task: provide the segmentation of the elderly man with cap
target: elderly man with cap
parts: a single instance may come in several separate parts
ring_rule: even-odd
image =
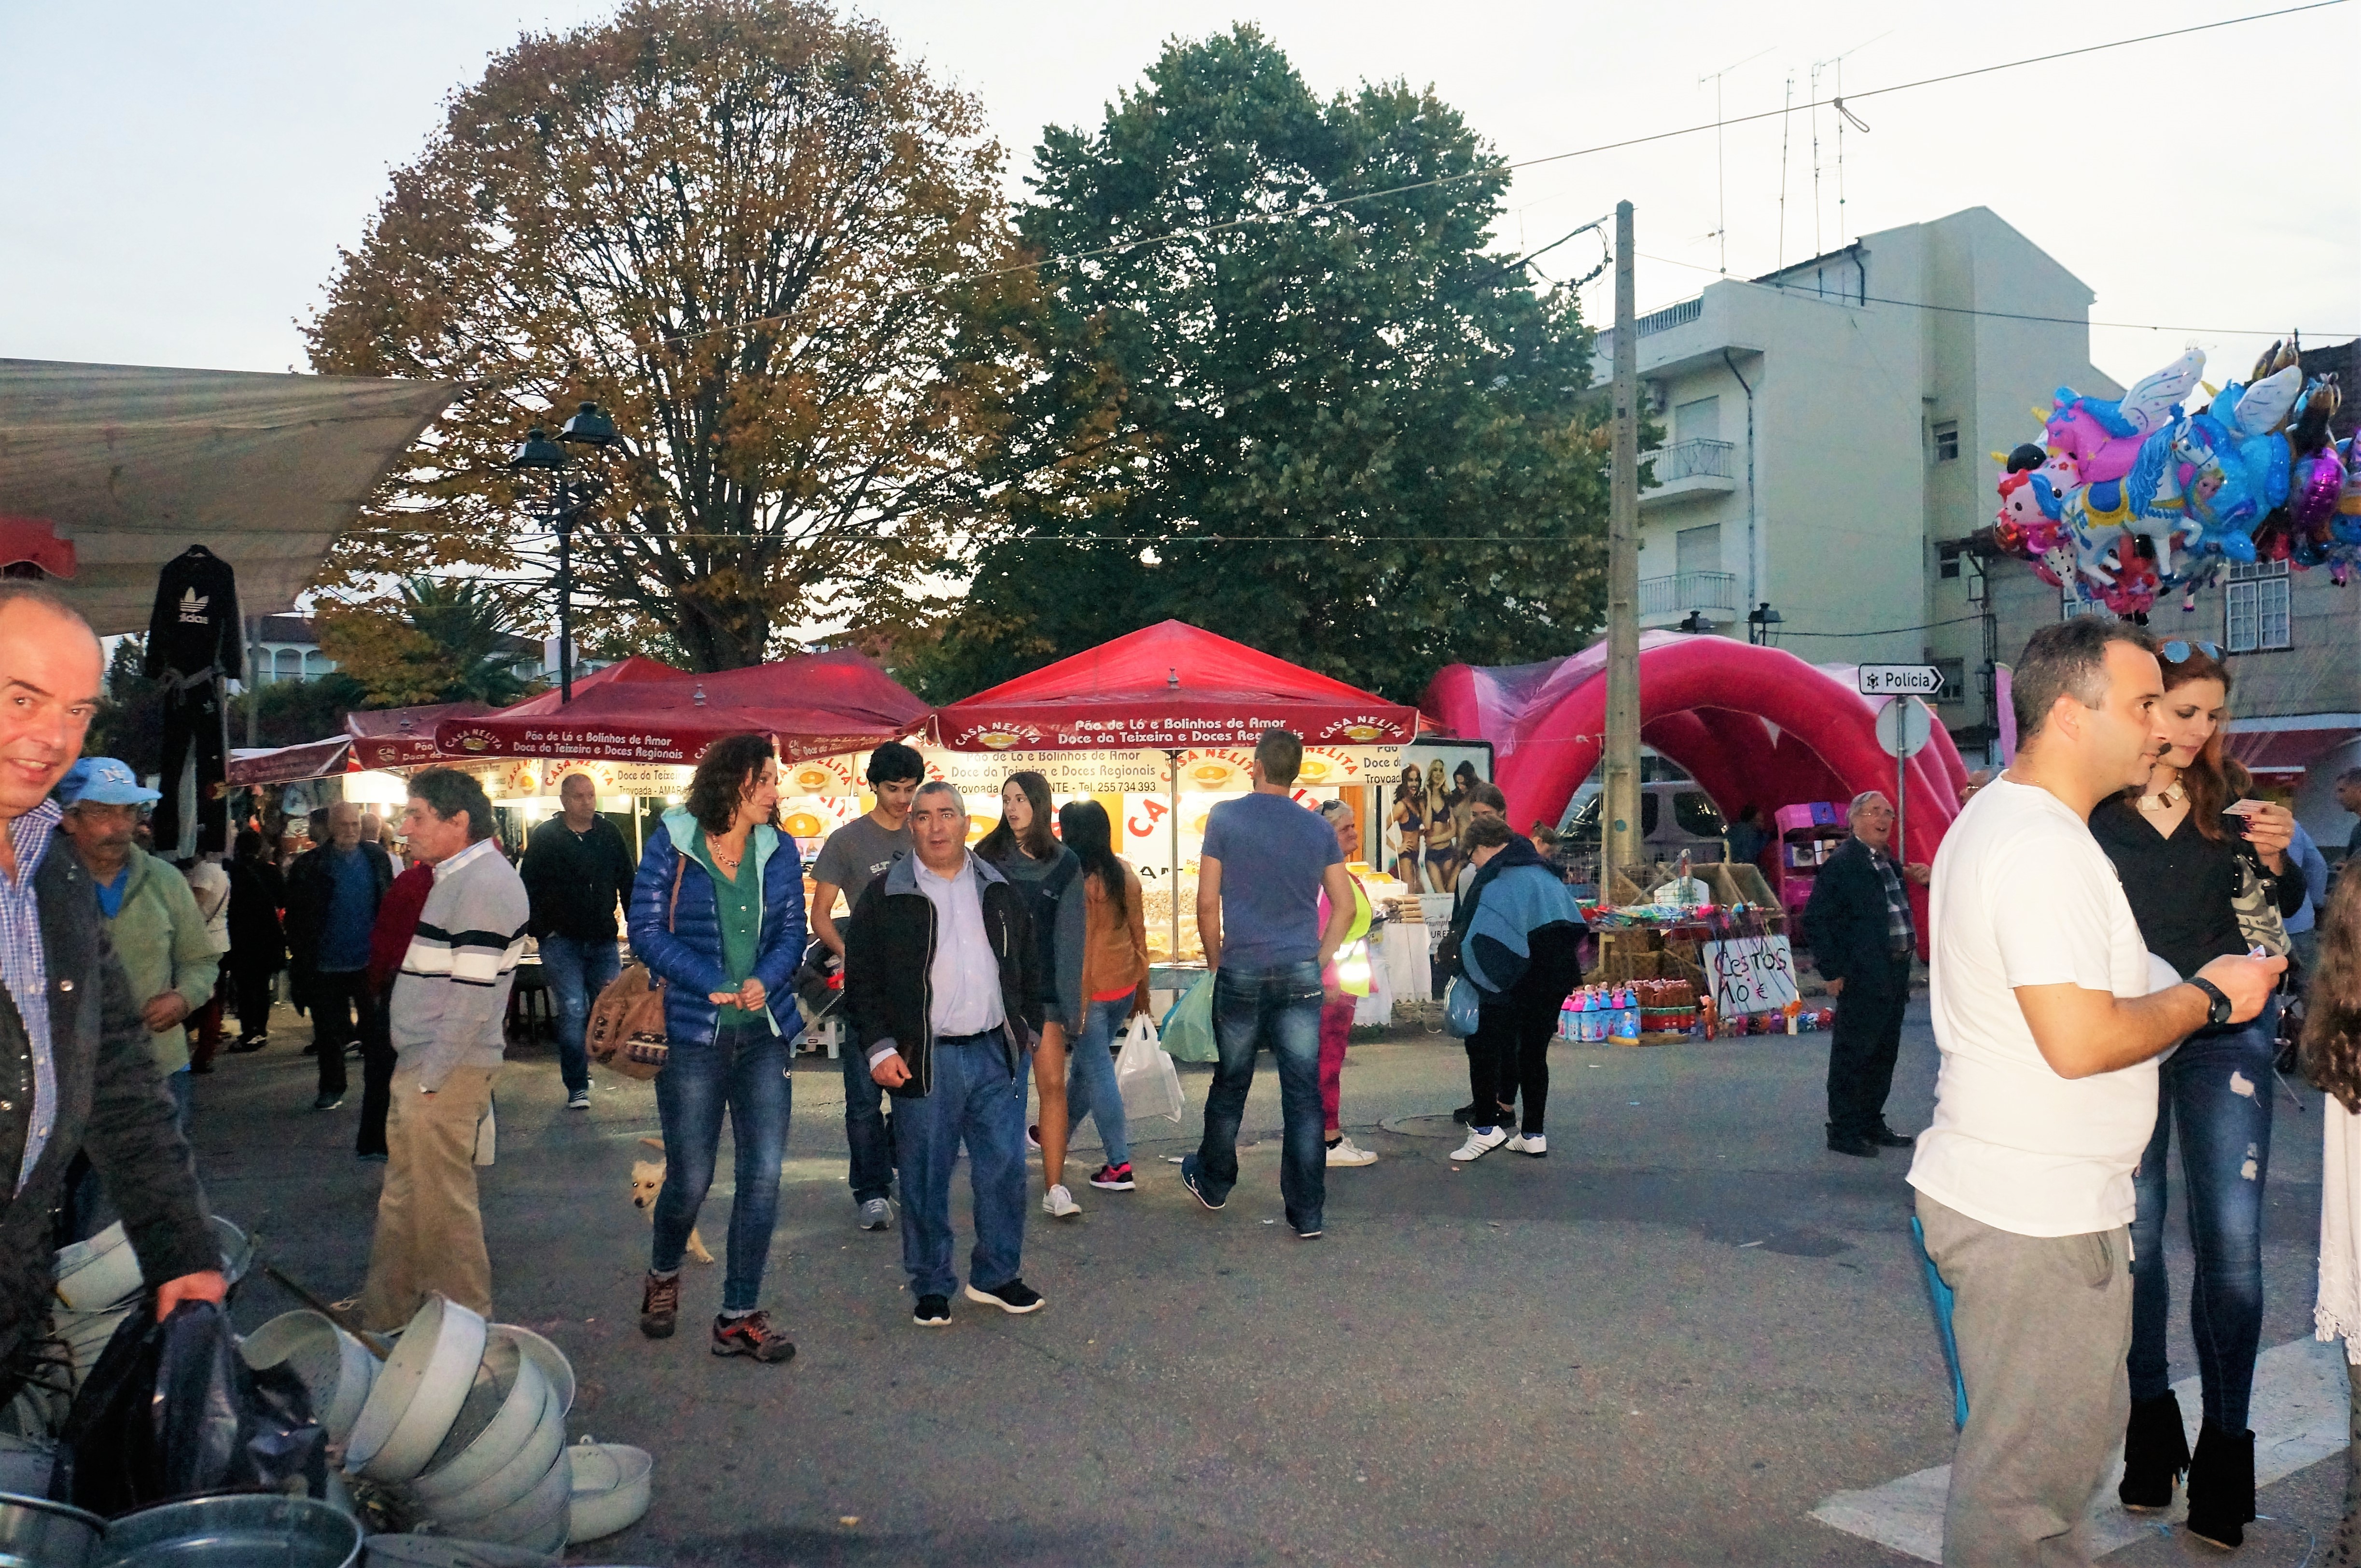
[[[79,752],[103,686],[98,641],[80,617],[46,587],[3,580],[0,587],[0,1402],[11,1398],[32,1370],[51,1299],[52,1223],[74,1153],[86,1152],[120,1212],[145,1277],[157,1281],[159,1316],[184,1299],[221,1300],[226,1291],[191,1159],[158,1078],[142,1006],[115,958],[83,864],[53,832],[61,812],[50,795]]]
[[[186,1134],[191,1112],[190,1051],[185,1019],[210,1002],[218,979],[221,959],[189,883],[170,863],[138,848],[132,839],[143,806],[159,799],[159,792],[143,787],[127,765],[111,758],[83,758],[66,772],[58,793],[64,810],[60,826],[92,880],[115,948],[148,1031],[150,1053],[175,1102],[181,1128]]]
[[[1891,842],[1897,817],[1884,794],[1872,790],[1853,797],[1847,817],[1852,833],[1815,876],[1803,924],[1815,965],[1838,1002],[1827,1080],[1828,1150],[1859,1157],[1875,1157],[1880,1147],[1907,1147],[1914,1140],[1888,1127],[1883,1113],[1894,1069],[1917,939],[1906,884],[1926,885],[1930,876],[1927,865],[1899,863]]]

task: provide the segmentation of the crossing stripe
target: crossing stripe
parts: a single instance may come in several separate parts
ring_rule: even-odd
[[[2256,1484],[2268,1485],[2346,1448],[2348,1433],[2349,1392],[2343,1343],[2303,1339],[2268,1349],[2257,1358],[2249,1420],[2256,1435]],[[1876,1488],[1834,1494],[1814,1509],[1811,1517],[1833,1527],[1933,1563],[1941,1562],[1944,1516],[1950,1470],[1948,1464],[1906,1475]],[[2179,1492],[2170,1516],[2127,1514],[2119,1504],[2113,1482],[2120,1474],[2120,1449],[2108,1468],[2109,1478],[2084,1527],[2092,1556],[2112,1552],[2152,1530],[2161,1517],[2177,1522],[2185,1516],[2185,1499]],[[2174,1384],[2193,1449],[2202,1418],[2202,1398],[2197,1376]]]

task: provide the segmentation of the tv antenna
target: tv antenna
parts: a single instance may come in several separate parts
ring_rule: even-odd
[[[1843,152],[1844,129],[1848,121],[1864,133],[1869,127],[1842,104],[1841,71],[1843,60],[1892,34],[1892,28],[1824,60],[1816,61],[1811,68],[1811,95],[1814,103],[1812,148],[1813,159],[1815,255],[1825,253],[1820,229],[1820,167],[1817,123],[1819,77],[1824,69],[1831,71],[1834,78],[1834,105],[1837,116],[1835,129],[1835,181],[1838,195],[1839,242],[1841,247],[1846,227]]]
[[[1697,82],[1700,86],[1709,80],[1714,85],[1716,95],[1717,169],[1717,226],[1714,233],[1719,247],[1719,261],[1720,274],[1727,276],[1726,170],[1723,143],[1722,79],[1730,72],[1770,52],[1769,48],[1714,72],[1700,76]]]

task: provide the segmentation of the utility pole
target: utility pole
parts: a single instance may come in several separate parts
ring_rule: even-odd
[[[1640,740],[1641,717],[1637,603],[1638,438],[1633,207],[1626,201],[1616,207],[1615,309],[1612,395],[1613,411],[1608,590],[1608,678],[1600,898],[1612,901],[1614,874],[1637,868],[1641,857]]]

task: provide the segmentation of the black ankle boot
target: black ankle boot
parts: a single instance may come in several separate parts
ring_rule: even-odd
[[[2162,1511],[2170,1506],[2175,1482],[2191,1462],[2177,1397],[2170,1390],[2152,1399],[2134,1399],[2127,1427],[2124,1475],[2117,1490],[2124,1508],[2136,1511]]]
[[[2190,1465],[2187,1483],[2189,1508],[2188,1522],[2191,1532],[2217,1546],[2232,1550],[2243,1544],[2243,1525],[2255,1519],[2254,1435],[2250,1430],[2235,1434],[2225,1433],[2209,1421],[2202,1425],[2195,1454]]]

